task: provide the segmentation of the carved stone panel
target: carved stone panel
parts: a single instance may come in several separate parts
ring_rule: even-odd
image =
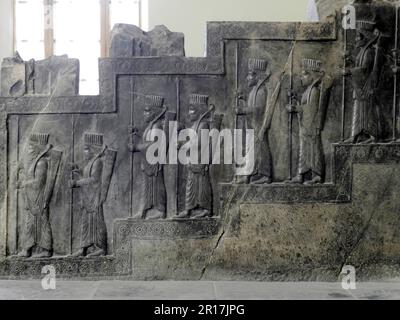
[[[53,264],[64,277],[129,277],[133,279],[216,280],[335,280],[343,263],[352,262],[361,278],[379,277],[381,270],[391,270],[391,276],[399,276],[399,222],[397,218],[400,156],[399,132],[397,20],[399,15],[392,3],[378,1],[355,1],[353,5],[357,14],[356,29],[343,30],[339,14],[319,23],[209,22],[207,30],[208,56],[204,58],[185,58],[183,50],[183,35],[172,33],[162,26],[147,33],[133,26],[117,25],[113,31],[111,57],[99,60],[100,96],[77,96],[77,61],[54,57],[41,62],[23,62],[17,57],[6,60],[2,66],[9,68],[2,83],[0,102],[0,248],[0,277],[39,277],[42,265]]]

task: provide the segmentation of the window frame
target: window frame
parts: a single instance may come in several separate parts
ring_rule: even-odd
[[[105,58],[109,56],[109,49],[111,28],[110,21],[110,0],[99,0],[100,4],[100,57]],[[44,57],[47,58],[54,55],[54,45],[55,41],[54,36],[54,27],[53,23],[54,19],[54,13],[53,8],[54,0],[44,0],[44,14],[43,19],[45,19],[44,30]],[[16,28],[16,0],[12,0],[13,37],[13,52],[15,52],[17,47]],[[137,0],[139,7],[139,28],[143,29],[142,22],[142,0]]]

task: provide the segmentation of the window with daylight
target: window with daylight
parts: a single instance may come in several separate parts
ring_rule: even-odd
[[[116,23],[122,23],[133,24],[141,27],[141,6],[144,0],[20,0],[14,0],[14,46],[24,60],[34,59],[39,60],[50,56],[67,54],[70,58],[78,58],[80,62],[80,95],[93,95],[98,94],[98,57],[108,57],[109,36],[112,26]]]

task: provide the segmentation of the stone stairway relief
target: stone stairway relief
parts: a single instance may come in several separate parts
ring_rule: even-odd
[[[82,96],[78,94],[79,62],[67,57],[53,57],[43,61],[22,61],[18,54],[3,61],[0,97],[0,131],[1,147],[0,276],[10,278],[41,277],[42,266],[53,265],[61,278],[126,278],[150,280],[337,280],[343,265],[355,265],[359,279],[381,279],[399,274],[399,233],[398,204],[400,147],[398,130],[397,55],[398,14],[393,4],[380,1],[356,1],[353,5],[357,18],[353,28],[343,30],[340,12],[319,23],[236,22],[208,22],[207,27],[207,56],[203,58],[184,57],[184,36],[160,26],[149,32],[127,25],[116,25],[111,35],[110,58],[99,59],[100,96]],[[218,140],[207,140],[205,147],[200,138],[203,129],[221,133],[221,163],[210,162],[212,153],[206,155],[207,162],[189,163],[187,150],[218,150]],[[241,143],[233,138],[233,129],[254,130],[254,144],[243,135]],[[152,162],[147,156],[158,140],[168,152],[153,154],[159,161]],[[175,139],[177,135],[190,130],[196,134],[189,144]],[[245,149],[254,159],[240,157]],[[234,151],[240,156],[229,160]]]

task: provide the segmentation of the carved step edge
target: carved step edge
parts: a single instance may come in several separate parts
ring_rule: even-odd
[[[220,184],[222,211],[226,212],[226,207],[230,207],[234,204],[290,203],[347,203],[352,201],[352,168],[353,164],[361,163],[376,164],[391,164],[400,162],[400,144],[371,144],[359,145],[336,143],[332,145],[333,151],[333,181],[330,183],[309,186],[301,185],[290,185],[282,183],[276,183],[269,185],[258,186],[254,185],[239,185],[224,183]]]

